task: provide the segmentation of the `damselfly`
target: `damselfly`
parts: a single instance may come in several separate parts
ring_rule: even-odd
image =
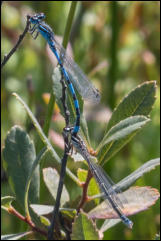
[[[74,102],[76,114],[77,116],[75,126],[73,130],[73,134],[76,136],[80,128],[80,110],[79,105],[74,88],[73,88],[73,84],[80,94],[84,99],[92,100],[94,103],[99,102],[100,98],[99,92],[98,91],[87,78],[77,64],[73,61],[71,57],[67,55],[65,49],[55,40],[54,33],[49,25],[48,25],[43,21],[45,17],[44,13],[39,13],[29,17],[30,25],[29,31],[35,39],[36,39],[39,33],[43,36],[48,43],[50,47],[50,48],[56,57],[61,69],[62,74],[64,77],[69,87]],[[71,80],[73,82],[72,86]]]

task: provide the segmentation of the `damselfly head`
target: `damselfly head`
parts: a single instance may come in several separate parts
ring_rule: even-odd
[[[33,15],[32,17],[31,15],[29,20],[31,22],[29,23],[36,24],[40,22],[44,19],[45,19],[45,14],[43,13],[40,13],[36,14]]]
[[[71,133],[74,128],[73,126],[71,127],[65,127],[64,130],[65,132],[70,133]]]

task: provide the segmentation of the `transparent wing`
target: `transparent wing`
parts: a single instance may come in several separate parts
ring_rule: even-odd
[[[104,195],[103,197],[108,200],[111,199],[116,207],[119,208],[123,208],[123,200],[120,200],[120,199],[115,191],[113,187],[113,183],[114,184],[110,177],[106,174],[104,170],[90,159],[89,166],[91,171],[99,185],[100,189],[103,193]],[[121,190],[120,191],[121,193]]]
[[[87,162],[90,169],[99,186],[100,190],[102,191],[104,195],[103,196],[104,198],[109,200],[117,207],[122,207],[123,209],[123,203],[124,199],[121,198],[121,201],[117,194],[118,190],[116,188],[117,192],[114,189],[115,185],[114,183],[104,170],[93,160],[86,147],[86,146],[80,136],[76,136],[78,137],[72,137],[72,143],[73,145],[76,149],[82,156]],[[121,192],[121,190],[118,191]],[[126,200],[125,203],[127,202]]]
[[[74,62],[70,56],[66,54],[66,50],[54,39],[55,46],[57,50],[65,68],[69,75],[73,84],[76,88],[79,93],[83,98],[91,101],[95,103],[98,103],[100,100],[100,95],[98,89],[96,89],[83,72],[78,65]]]
[[[76,136],[78,137],[72,136],[71,139],[73,145],[76,149],[82,156],[87,162],[89,166],[90,170],[98,184],[100,189],[104,194],[105,201],[112,207],[124,224],[130,228],[132,228],[133,222],[126,217],[123,213],[121,209],[124,208],[122,201],[118,196],[111,184],[111,181],[113,185],[113,183],[106,173],[105,173],[101,167],[94,162],[87,149],[86,146],[81,138],[82,137]]]

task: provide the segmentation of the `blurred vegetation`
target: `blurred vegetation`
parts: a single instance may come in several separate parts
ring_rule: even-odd
[[[118,154],[108,163],[107,170],[112,179],[116,182],[129,174],[145,162],[159,156],[159,149],[160,145],[159,141],[160,125],[159,113],[160,107],[159,97],[160,89],[159,85],[160,81],[160,1],[132,1],[104,2],[94,1],[92,2],[79,2],[76,13],[71,35],[71,41],[75,60],[90,78],[100,91],[102,97],[100,107],[94,109],[90,116],[88,113],[92,108],[87,106],[86,113],[92,144],[96,146],[101,138],[106,126],[111,111],[120,101],[126,94],[139,84],[145,81],[156,80],[158,86],[157,95],[157,99],[151,114],[152,121]],[[35,42],[28,33],[20,47],[4,67],[2,71],[1,93],[2,95],[2,122],[1,129],[2,147],[7,132],[12,126],[16,124],[20,125],[28,131],[35,143],[38,143],[38,138],[33,128],[21,106],[11,94],[16,91],[26,102],[30,107],[41,124],[43,125],[47,107],[47,101],[43,94],[50,93],[51,87],[51,78],[53,66],[49,60],[45,42],[40,36]],[[66,1],[4,1],[1,8],[2,18],[2,37],[1,42],[2,49],[1,56],[9,52],[16,42],[19,36],[23,31],[25,26],[27,14],[42,12],[46,13],[46,21],[52,28],[57,35],[63,35],[66,22],[70,6],[70,2]],[[132,217],[134,224],[132,232],[121,224],[116,226],[107,232],[104,237],[105,240],[122,240],[126,239],[135,240],[144,240],[153,239],[159,230],[160,220],[160,216],[159,201],[157,204],[146,211]],[[24,230],[25,225],[12,216],[2,211],[2,233],[6,234],[20,232]],[[144,186],[150,186],[159,189],[159,168],[147,174],[137,182],[137,185]],[[60,117],[57,108],[54,109],[53,120],[50,128],[61,134],[64,123]],[[2,196],[12,194],[5,173],[2,173]],[[41,191],[41,203],[45,203],[50,204],[47,190],[43,187]],[[49,154],[45,159],[45,166],[54,165]],[[61,149],[57,146],[57,152],[62,153]],[[72,168],[72,161],[67,165]],[[95,73],[95,68],[99,66],[99,68]],[[99,120],[94,117],[99,115]],[[72,190],[71,196],[75,193]]]

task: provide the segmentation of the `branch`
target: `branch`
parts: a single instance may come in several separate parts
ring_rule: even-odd
[[[20,35],[18,40],[16,44],[15,45],[7,55],[4,55],[3,62],[2,60],[1,66],[1,70],[2,68],[7,62],[17,49],[20,44],[28,31],[29,27],[29,23],[30,25],[29,20],[30,17],[28,15],[27,18],[26,26],[23,33]]]
[[[32,230],[41,234],[46,237],[47,236],[47,232],[35,226],[35,225],[31,220],[30,218],[25,217],[22,215],[16,210],[12,207],[13,208],[9,208],[8,211],[10,213],[17,217],[21,220],[27,223],[32,229]]]
[[[81,208],[84,206],[85,202],[89,200],[87,193],[89,183],[93,175],[92,174],[90,170],[89,169],[87,176],[86,181],[83,185],[83,190],[82,197],[78,206],[77,211],[77,215],[79,213]]]

